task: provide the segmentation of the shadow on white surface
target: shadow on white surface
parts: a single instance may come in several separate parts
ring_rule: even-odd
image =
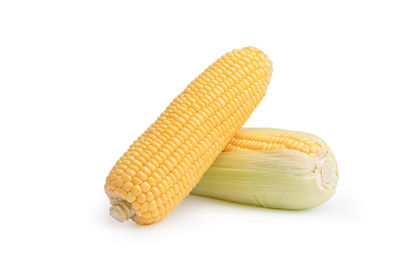
[[[107,201],[102,202],[106,204],[99,210],[99,220],[101,220],[104,227],[127,229],[139,229],[146,232],[156,228],[162,228],[167,225],[169,227],[172,225],[180,226],[190,224],[194,227],[199,224],[203,225],[213,223],[217,220],[223,224],[234,219],[238,223],[245,223],[249,220],[255,220],[262,221],[266,219],[270,221],[279,221],[289,219],[294,222],[297,220],[301,221],[305,220],[338,222],[347,223],[354,223],[360,219],[359,213],[356,207],[351,204],[345,204],[351,202],[335,196],[330,200],[319,206],[311,209],[303,210],[284,210],[258,207],[247,205],[221,200],[192,195],[188,195],[178,206],[175,210],[162,220],[149,226],[138,225],[131,220],[121,223],[117,221],[108,214],[109,205]]]

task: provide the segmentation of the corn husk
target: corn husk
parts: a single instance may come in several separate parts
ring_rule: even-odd
[[[316,136],[308,133],[268,128],[245,128],[240,131],[279,132],[286,133],[290,132],[295,135],[312,137],[324,148],[316,155],[308,154],[295,149],[281,149],[231,152],[222,152],[191,193],[196,195],[215,198],[250,205],[281,209],[308,209],[319,205],[330,199],[335,192],[338,178],[337,164],[331,149],[323,140]]]

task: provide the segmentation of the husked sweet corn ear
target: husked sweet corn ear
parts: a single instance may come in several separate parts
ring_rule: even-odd
[[[243,128],[237,132],[231,141],[209,169],[192,192],[193,194],[221,199],[240,203],[271,208],[290,209],[303,209],[315,207],[325,202],[334,194],[338,178],[338,169],[333,153],[326,143],[318,137],[308,133],[267,128],[261,129]]]
[[[173,210],[198,182],[201,177],[227,145],[237,130],[241,127],[264,96],[269,82],[272,70],[271,62],[264,53],[252,46],[227,53],[210,66],[185,89],[167,108],[160,116],[129,148],[118,161],[109,174],[106,180],[105,189],[106,193],[111,200],[110,214],[121,222],[132,217],[138,224],[150,224],[160,220]]]

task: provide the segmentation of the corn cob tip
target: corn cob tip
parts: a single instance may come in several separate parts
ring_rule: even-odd
[[[124,200],[123,200],[119,198],[115,198],[117,199],[113,199],[110,201],[111,205],[109,212],[112,217],[122,223],[127,220],[134,217],[134,211],[130,204]]]
[[[328,190],[333,192],[335,191],[338,178],[338,175],[336,169],[331,165],[333,164],[327,161],[324,161],[319,174],[321,179],[317,179],[318,185],[319,186],[321,190]]]

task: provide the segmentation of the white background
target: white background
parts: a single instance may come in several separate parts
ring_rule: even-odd
[[[400,64],[400,8],[395,1],[158,1],[0,1],[0,204],[0,266],[206,266],[399,266],[400,234],[399,116]],[[121,224],[108,215],[108,201],[103,189],[105,178],[114,163],[128,147],[157,117],[174,97],[212,62],[228,51],[250,45],[255,46],[267,53],[274,63],[274,71],[267,95],[245,126],[272,127],[306,131],[319,135],[333,147],[339,165],[340,177],[336,195],[324,205],[307,211],[293,212],[256,208],[193,196],[186,198],[173,213],[159,223],[145,227],[129,222]]]

